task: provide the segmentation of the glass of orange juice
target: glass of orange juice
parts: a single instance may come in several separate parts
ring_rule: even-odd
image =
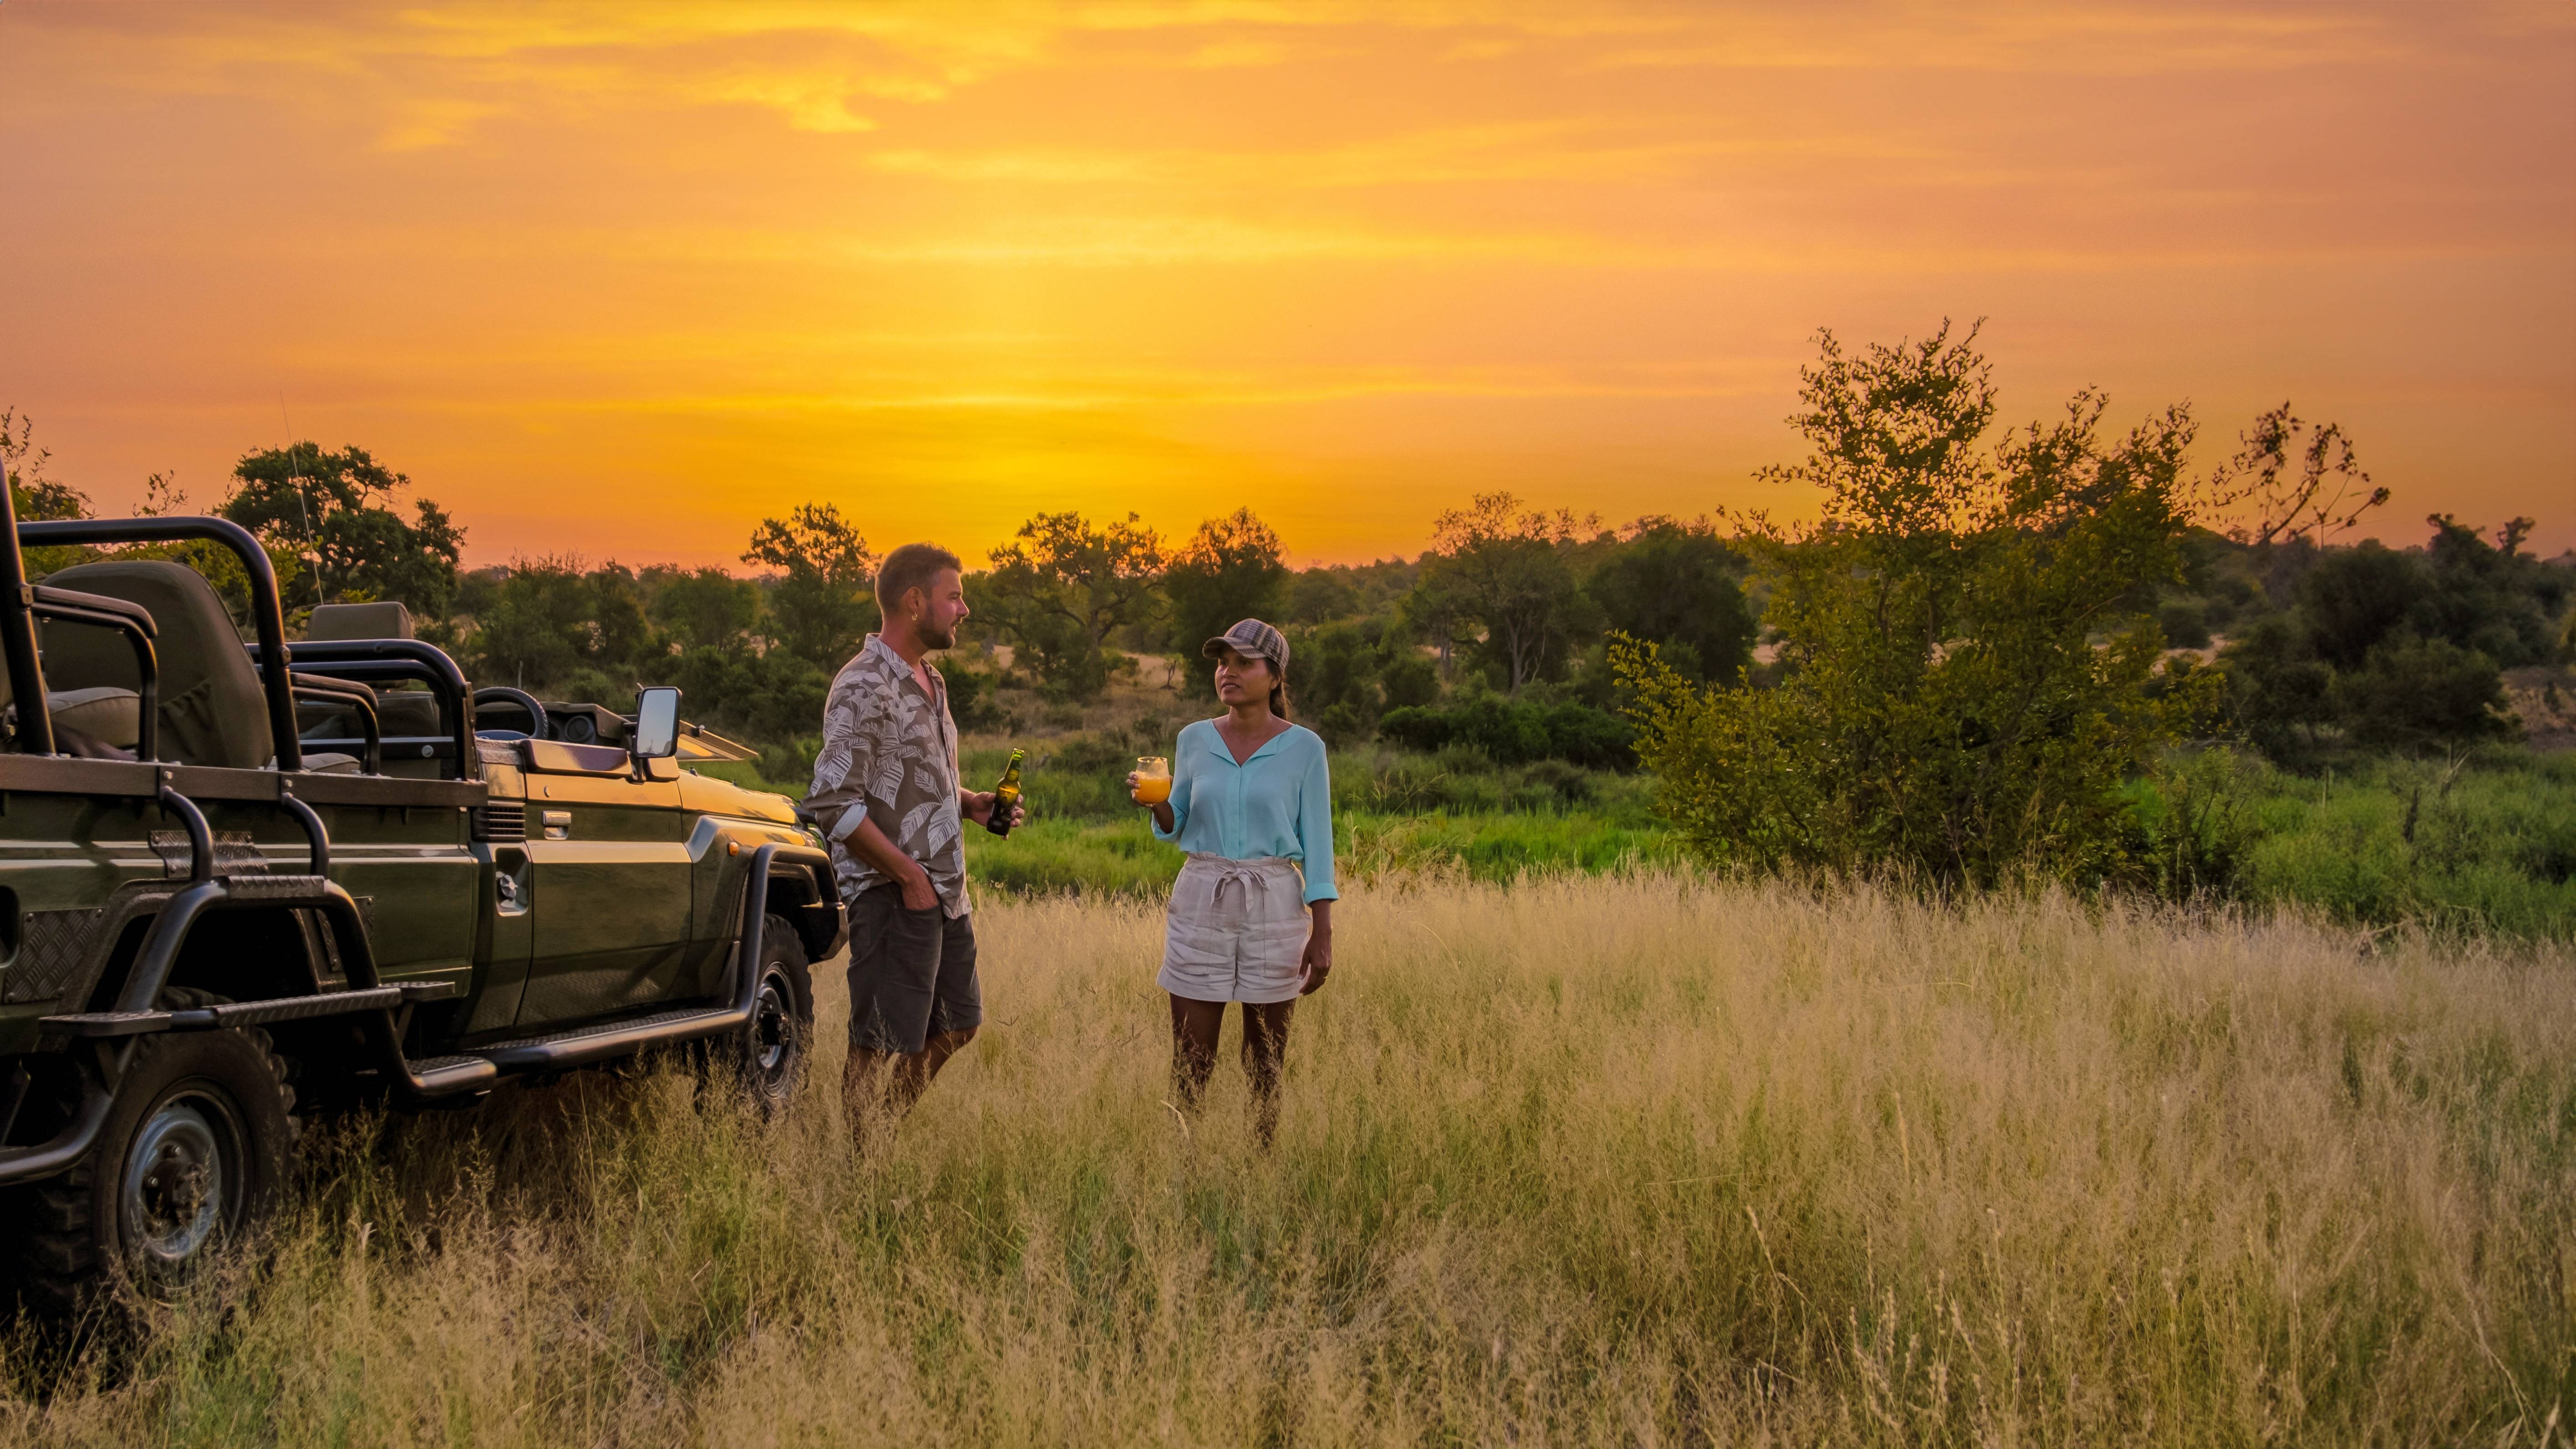
[[[1139,757],[1134,780],[1134,798],[1147,806],[1168,802],[1172,786],[1169,760],[1165,757]]]

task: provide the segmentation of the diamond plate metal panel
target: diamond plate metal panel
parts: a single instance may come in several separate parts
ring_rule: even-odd
[[[46,1001],[59,997],[78,975],[87,960],[104,911],[96,909],[31,911],[24,914],[21,942],[16,958],[0,974],[0,1001],[11,1003]]]
[[[245,831],[215,832],[215,874],[223,876],[267,873],[268,860]],[[149,836],[149,845],[163,860],[166,878],[176,879],[188,876],[190,866],[190,845],[185,831],[154,831]]]

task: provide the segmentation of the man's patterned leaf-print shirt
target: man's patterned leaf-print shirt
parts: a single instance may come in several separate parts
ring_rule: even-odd
[[[922,864],[948,918],[963,917],[971,910],[966,887],[958,777],[957,737],[941,674],[924,664],[931,686],[926,693],[908,663],[873,633],[861,651],[837,674],[827,699],[823,738],[807,803],[825,823],[843,899],[892,881],[843,843],[863,814],[900,850]]]

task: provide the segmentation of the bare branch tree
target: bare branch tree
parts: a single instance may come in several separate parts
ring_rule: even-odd
[[[2214,513],[2243,509],[2245,515],[2228,532],[2239,541],[2261,548],[2283,537],[2307,536],[2320,546],[2333,534],[2351,528],[2364,513],[2389,501],[2391,490],[2372,484],[2369,474],[2358,466],[2351,440],[2338,423],[2310,424],[2294,415],[2289,402],[2260,415],[2242,436],[2239,452],[2213,472],[2203,489],[2205,507]]]

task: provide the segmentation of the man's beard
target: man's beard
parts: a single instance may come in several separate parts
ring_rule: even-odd
[[[945,650],[955,647],[956,635],[953,627],[943,631],[935,628],[925,621],[919,625],[917,631],[924,646],[930,650]]]

